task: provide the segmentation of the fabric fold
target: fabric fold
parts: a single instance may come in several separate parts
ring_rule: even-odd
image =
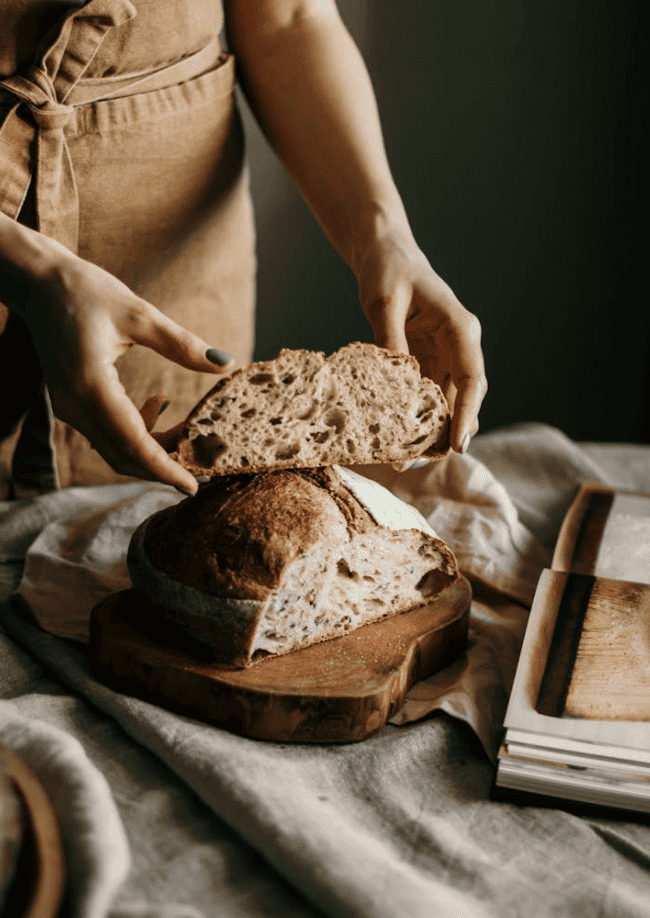
[[[80,743],[69,734],[45,722],[28,719],[20,715],[12,703],[0,700],[0,746],[10,750],[32,770],[45,791],[55,811],[64,849],[66,876],[66,914],[73,918],[105,918],[112,902],[128,873],[131,861],[128,843],[121,820],[105,777],[88,759]]]

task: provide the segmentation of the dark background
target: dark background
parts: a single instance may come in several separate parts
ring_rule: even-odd
[[[636,136],[639,120],[635,11],[632,0],[453,0],[339,0],[339,12],[362,50],[376,90],[390,162],[419,243],[438,272],[482,322],[484,351],[490,388],[481,415],[481,431],[521,421],[540,421],[558,427],[577,440],[650,442],[650,311],[641,283],[641,238]],[[306,347],[330,351],[352,339],[372,340],[371,330],[360,309],[353,275],[332,249],[246,112],[259,243],[257,360],[274,356],[281,347]]]

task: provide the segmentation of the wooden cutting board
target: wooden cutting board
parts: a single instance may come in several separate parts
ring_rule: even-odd
[[[91,622],[91,656],[98,676],[115,689],[248,737],[280,742],[335,743],[359,741],[381,728],[402,705],[407,692],[414,683],[449,665],[466,647],[472,587],[462,576],[428,605],[388,620],[360,628],[352,633],[284,656],[266,658],[247,669],[234,669],[212,663],[200,645],[190,645],[174,625],[166,623],[143,596],[132,589],[108,596],[93,610]]]

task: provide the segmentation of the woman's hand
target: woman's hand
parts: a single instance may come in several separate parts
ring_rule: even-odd
[[[227,23],[231,48],[238,56],[242,84],[265,133],[334,246],[357,276],[362,305],[373,327],[377,344],[416,355],[423,372],[440,384],[452,406],[451,446],[457,451],[478,428],[478,413],[486,388],[478,320],[463,307],[448,286],[437,276],[412,238],[406,214],[387,161],[375,97],[366,67],[332,0],[234,0],[228,4]]]
[[[359,261],[356,272],[362,307],[373,328],[376,344],[389,349],[412,354],[419,360],[422,374],[436,382],[443,390],[452,411],[450,439],[452,449],[458,452],[466,451],[470,438],[478,431],[478,413],[487,388],[481,344],[481,327],[478,319],[464,308],[448,285],[438,276],[411,236],[390,234],[374,242]]]
[[[131,476],[161,481],[195,493],[197,485],[193,476],[170,458],[163,446],[149,433],[151,419],[143,417],[128,397],[119,379],[115,366],[116,359],[136,343],[151,348],[168,359],[197,372],[221,372],[232,359],[167,318],[152,305],[139,298],[121,282],[100,268],[66,252],[30,286],[18,312],[27,324],[44,373],[55,414],[87,437],[92,445],[117,472]]]

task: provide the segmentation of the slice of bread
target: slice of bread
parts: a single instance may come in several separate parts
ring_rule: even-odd
[[[188,416],[173,458],[198,477],[287,468],[312,468],[334,464],[347,465],[404,462],[422,455],[436,459],[448,453],[450,414],[446,401],[438,385],[420,375],[418,361],[412,356],[390,352],[370,344],[354,342],[326,358],[323,353],[304,350],[284,350],[273,360],[255,363],[219,381]]]
[[[311,470],[287,470],[219,478],[201,488],[197,496],[154,514],[136,530],[129,548],[128,563],[133,585],[160,609],[161,615],[210,648],[216,661],[243,668],[270,654],[283,654],[341,635],[365,625],[427,604],[460,576],[454,556],[419,512],[376,483],[349,470],[334,467]]]

